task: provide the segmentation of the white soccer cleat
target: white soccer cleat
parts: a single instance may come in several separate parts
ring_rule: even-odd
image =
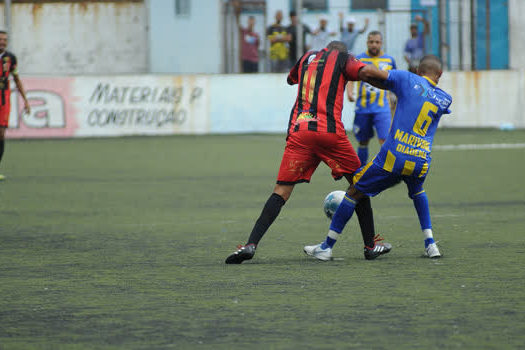
[[[316,244],[318,245],[306,246],[303,249],[304,251],[307,255],[312,256],[320,260],[324,261],[328,261],[332,259],[332,248],[328,248],[324,249],[321,248],[321,244]]]
[[[426,253],[429,258],[440,258],[441,256],[441,255],[436,243],[430,243],[425,249]]]

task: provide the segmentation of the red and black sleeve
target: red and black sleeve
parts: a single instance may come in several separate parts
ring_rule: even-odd
[[[344,75],[347,80],[355,81],[359,80],[358,74],[360,69],[365,66],[366,66],[366,64],[360,61],[352,55],[349,55],[346,61],[344,72]]]

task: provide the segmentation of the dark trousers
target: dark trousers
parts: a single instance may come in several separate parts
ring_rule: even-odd
[[[242,63],[243,73],[257,73],[258,71],[258,62],[243,60]]]

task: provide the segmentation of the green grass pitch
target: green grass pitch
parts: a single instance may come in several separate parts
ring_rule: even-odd
[[[444,257],[436,261],[423,257],[423,240],[415,212],[402,184],[372,199],[377,229],[394,247],[391,253],[373,261],[364,261],[357,221],[352,220],[334,249],[335,262],[318,262],[303,256],[302,245],[317,243],[324,239],[329,224],[322,211],[322,200],[329,191],[346,188],[345,182],[333,182],[325,165],[321,165],[310,184],[300,184],[261,243],[254,260],[241,265],[224,265],[224,260],[246,237],[273,187],[285,140],[283,135],[230,135],[63,140],[8,141],[1,170],[8,178],[0,186],[0,349],[326,349],[515,349],[525,347],[525,190],[523,184],[525,149],[463,150],[435,150],[426,188],[429,197],[435,235]],[[465,130],[439,129],[434,145],[524,142],[525,131]],[[378,151],[375,139],[371,153]]]

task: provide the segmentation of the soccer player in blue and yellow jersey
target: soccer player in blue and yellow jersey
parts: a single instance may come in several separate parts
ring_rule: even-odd
[[[316,246],[306,246],[305,250],[311,250],[313,256],[325,256],[327,251],[331,250],[344,227],[353,214],[355,206],[359,201],[376,195],[402,181],[406,183],[409,196],[413,201],[425,239],[425,249],[428,257],[433,258],[441,256],[433,237],[428,201],[423,185],[429,170],[431,159],[430,154],[435,132],[442,115],[450,113],[449,107],[452,102],[451,96],[436,86],[442,73],[442,62],[437,56],[428,55],[423,57],[418,68],[418,75],[405,71],[377,71],[377,81],[368,80],[377,85],[388,89],[396,94],[398,101],[396,110],[387,139],[374,159],[356,173],[350,188],[334,215],[325,242]],[[382,245],[375,245],[379,249],[384,249]]]
[[[370,140],[374,135],[374,127],[376,131],[380,145],[382,145],[386,138],[389,130],[392,116],[391,111],[391,106],[389,93],[385,90],[379,89],[364,81],[357,83],[357,98],[355,108],[355,115],[353,127],[353,131],[359,144],[357,153],[362,164],[366,164],[368,159],[368,145]],[[381,70],[387,71],[392,69],[396,69],[396,63],[393,57],[385,54],[382,50],[382,34],[378,31],[372,31],[368,34],[367,41],[367,51],[355,57],[362,62],[368,64],[372,64]],[[353,90],[353,83],[349,82],[347,88],[348,99],[354,103]]]

